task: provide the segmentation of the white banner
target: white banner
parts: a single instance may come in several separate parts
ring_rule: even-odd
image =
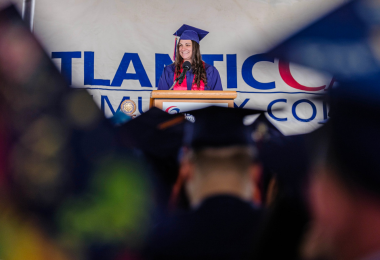
[[[331,76],[318,73],[283,61],[267,59],[261,54],[296,30],[344,1],[340,0],[327,1],[323,0],[241,0],[233,1],[221,0],[213,1],[197,0],[179,1],[161,0],[157,1],[147,0],[122,1],[118,0],[79,0],[75,1],[37,0],[35,10],[35,32],[60,70],[74,87],[87,89],[106,116],[110,117],[119,109],[122,102],[127,99],[134,101],[137,107],[136,115],[148,110],[151,90],[155,90],[164,67],[172,62],[171,58],[174,50],[174,32],[184,23],[210,32],[200,43],[202,56],[205,62],[214,66],[219,70],[224,90],[238,91],[238,97],[235,101],[236,107],[269,109],[284,108],[281,112],[268,112],[267,117],[285,134],[307,133],[319,126],[318,122],[327,117],[328,108],[314,98],[323,93],[331,84]]]

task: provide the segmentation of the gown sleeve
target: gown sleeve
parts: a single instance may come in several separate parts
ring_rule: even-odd
[[[169,72],[167,68],[168,67],[165,67],[161,76],[159,82],[157,89],[160,90],[170,90],[168,89],[172,86],[169,85],[170,80],[169,82]]]
[[[208,90],[216,90],[221,91],[223,90],[221,82],[221,79],[218,71],[214,66],[210,66],[207,70],[207,84]]]

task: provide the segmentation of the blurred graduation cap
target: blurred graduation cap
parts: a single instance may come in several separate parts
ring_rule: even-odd
[[[376,1],[357,0],[348,2],[295,34],[269,51],[267,54],[272,57],[278,58],[303,65],[315,69],[333,74],[335,79],[339,82],[364,85],[371,85],[375,82],[379,82],[380,78],[380,49],[379,45],[380,37],[380,15],[380,4]]]
[[[180,38],[180,40],[191,40],[197,42],[199,45],[199,43],[209,32],[203,30],[184,24],[172,35],[179,36]]]
[[[182,145],[183,131],[184,115],[180,114],[169,114],[153,106],[152,108],[138,117],[129,121],[120,127],[119,132],[120,130],[121,137],[125,145],[139,149],[146,153],[148,153],[157,157],[165,157],[173,154],[177,154]]]
[[[244,125],[243,120],[245,116],[266,112],[261,110],[229,108],[217,106],[208,107],[187,112],[195,117],[195,123],[186,122],[185,127],[184,140],[184,144],[194,149],[200,149],[208,147],[212,147],[216,148],[221,147],[225,147],[237,145],[252,145],[253,141],[250,129]]]
[[[261,141],[266,141],[274,138],[278,136],[284,136],[284,134],[275,126],[268,120],[264,113],[263,113],[259,115],[259,116],[250,126],[253,132],[253,137],[256,142]]]

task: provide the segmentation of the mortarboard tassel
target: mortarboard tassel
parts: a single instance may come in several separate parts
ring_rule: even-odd
[[[171,60],[175,61],[176,55],[176,49],[177,41],[177,37],[175,34],[175,41],[174,50],[173,59]]]

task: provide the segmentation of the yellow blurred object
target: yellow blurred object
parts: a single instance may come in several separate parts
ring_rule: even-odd
[[[48,237],[38,226],[34,221],[17,214],[12,207],[1,202],[0,203],[0,207],[2,214],[0,214],[0,259],[5,260],[64,260],[69,259],[58,246],[55,245],[53,240]]]

